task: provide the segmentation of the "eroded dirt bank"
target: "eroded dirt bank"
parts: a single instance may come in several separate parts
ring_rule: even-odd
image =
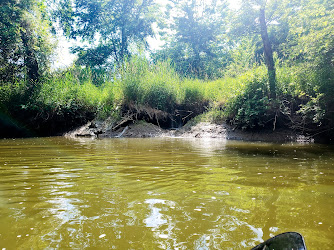
[[[74,137],[84,137],[107,138],[133,138],[156,137],[169,137],[192,138],[219,138],[227,140],[261,141],[266,142],[314,142],[313,138],[305,136],[289,130],[275,130],[277,131],[267,130],[253,132],[234,129],[227,124],[215,124],[206,122],[202,122],[192,125],[190,122],[181,128],[175,129],[163,129],[156,125],[142,121],[138,121],[123,126],[119,126],[110,120],[105,121],[96,121],[90,122],[79,128],[65,134],[65,136]]]

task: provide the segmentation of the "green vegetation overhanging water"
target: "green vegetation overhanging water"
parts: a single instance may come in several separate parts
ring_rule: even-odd
[[[100,140],[55,138],[0,140],[0,248],[4,249],[67,249],[72,248],[123,249],[248,249],[271,236],[287,231],[297,231],[303,234],[309,249],[330,249],[334,243],[334,160],[333,147],[313,144],[275,144],[249,143],[217,140],[155,139],[110,139]]]

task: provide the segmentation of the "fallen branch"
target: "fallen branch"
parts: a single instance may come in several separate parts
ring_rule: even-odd
[[[191,111],[187,111],[189,114],[186,116],[182,118],[183,123],[187,118],[193,114],[195,113]]]
[[[135,120],[133,118],[134,114],[131,114],[131,116],[128,112],[128,116],[122,119],[121,122],[120,122],[115,126],[112,128],[112,131],[114,131],[121,127],[122,125],[130,121],[131,121]]]

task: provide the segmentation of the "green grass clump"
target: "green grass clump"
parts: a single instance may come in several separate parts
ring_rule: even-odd
[[[176,105],[201,102],[204,100],[204,90],[202,82],[193,80],[181,79],[170,65],[169,62],[159,62],[154,65],[150,64],[145,58],[136,57],[127,63],[125,68],[121,73],[121,78],[119,79],[123,95],[124,103],[129,105],[133,104],[138,105],[142,105],[169,112],[172,112]]]
[[[134,57],[125,65],[120,74],[120,78],[115,81],[119,81],[120,90],[123,94],[122,98],[125,104],[134,104],[147,106],[165,111],[169,111],[173,110],[175,106],[180,105],[191,106],[195,104],[203,104],[211,102],[225,102],[240,93],[246,87],[245,79],[249,78],[249,74],[244,75],[238,79],[232,77],[213,81],[208,81],[193,79],[181,78],[170,65],[169,62],[159,62],[153,65],[148,62],[146,58]]]
[[[205,87],[205,83],[203,80],[191,79],[184,79],[179,85],[179,91],[180,95],[179,98],[179,102],[184,104],[189,107],[189,104],[200,103],[198,104],[208,101],[207,97],[205,95],[206,88]]]
[[[91,82],[87,81],[80,83],[79,79],[70,71],[58,74],[48,79],[41,85],[41,89],[36,95],[36,99],[31,102],[31,107],[36,108],[59,115],[68,112],[73,112],[79,110],[86,110],[92,112],[96,112],[97,109],[101,100],[100,93],[102,92],[94,85]]]
[[[177,87],[180,81],[178,75],[169,67],[167,63],[158,63],[155,65],[150,65],[150,67],[143,77],[141,82],[141,86],[143,93],[140,103],[160,110],[171,112],[174,108],[177,101],[177,97],[178,93]]]

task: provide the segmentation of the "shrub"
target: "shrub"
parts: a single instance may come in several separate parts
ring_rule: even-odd
[[[238,95],[227,103],[226,112],[229,121],[234,125],[240,128],[245,129],[260,127],[264,127],[269,121],[273,119],[273,114],[271,111],[271,107],[269,102],[268,93],[269,92],[266,77],[265,75],[258,75],[254,74],[251,78],[247,80],[246,87],[242,93]]]

